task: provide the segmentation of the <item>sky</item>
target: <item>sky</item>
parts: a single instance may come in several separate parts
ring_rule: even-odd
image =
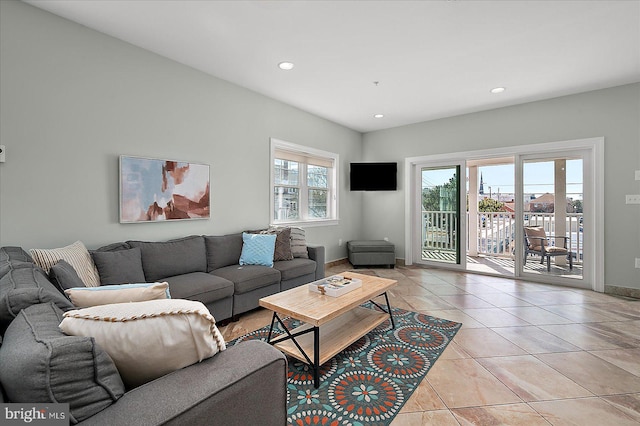
[[[539,196],[547,192],[554,193],[554,161],[544,161],[542,162],[525,162],[523,171],[524,193]],[[514,164],[477,167],[482,174],[485,194],[510,193],[515,193]],[[567,160],[567,197],[575,199],[582,199],[582,159]],[[453,175],[455,168],[444,170],[429,170],[427,174],[423,174],[423,186],[432,186],[441,185],[449,180]]]

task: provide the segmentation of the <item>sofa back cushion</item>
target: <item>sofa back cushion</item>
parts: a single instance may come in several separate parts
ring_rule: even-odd
[[[65,310],[73,309],[74,307],[71,303],[48,279],[42,270],[34,265],[30,267],[23,267],[15,269],[11,269],[7,274],[0,279],[0,332],[5,330],[8,325],[19,313],[23,309],[27,308],[32,305],[51,302],[55,303],[60,309]]]
[[[145,282],[145,276],[143,268],[141,251],[140,247],[133,247],[135,248],[110,251],[95,251],[91,253],[100,277],[101,286],[118,284],[139,283]]]
[[[205,239],[201,236],[191,236],[183,238],[162,242],[127,241],[131,247],[139,247],[141,251],[142,263],[145,277],[147,282],[161,281],[165,278],[173,276],[195,272],[207,272],[207,256],[205,246]]]
[[[12,246],[6,246],[0,248],[0,262],[7,261],[14,261],[31,263],[34,261],[29,254],[20,247]]]
[[[204,236],[205,241],[207,260],[207,272],[227,266],[239,264],[240,257],[242,252],[243,242],[242,233],[237,233],[221,236]]]
[[[20,247],[10,246],[0,247],[0,278],[5,275],[13,268],[23,267],[33,265],[33,260],[29,254]]]
[[[52,303],[34,305],[22,310],[6,331],[0,351],[0,378],[9,400],[15,403],[69,403],[71,420],[74,424],[87,418],[109,406],[125,393],[124,385],[112,360],[102,348],[96,344],[94,338],[86,337],[67,336],[57,326],[62,320],[62,312]]]

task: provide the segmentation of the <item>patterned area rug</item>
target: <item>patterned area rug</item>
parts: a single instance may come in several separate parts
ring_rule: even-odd
[[[293,358],[288,358],[288,393],[287,412],[289,425],[325,425],[329,426],[348,425],[358,426],[369,425],[389,425],[460,328],[462,324],[401,309],[393,308],[396,329],[392,329],[389,319],[320,367],[320,387],[316,390],[313,385],[313,368]],[[232,346],[242,341],[259,339],[266,341],[269,330],[268,326],[231,341],[227,345]],[[287,318],[283,321],[290,330],[301,324],[300,321]],[[285,333],[276,322],[273,333],[280,335]],[[372,307],[368,302],[362,306]]]

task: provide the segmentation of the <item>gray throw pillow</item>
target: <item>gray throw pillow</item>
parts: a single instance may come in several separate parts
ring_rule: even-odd
[[[52,303],[32,305],[21,311],[6,331],[0,353],[0,379],[9,400],[15,403],[68,403],[70,408],[70,420],[74,424],[87,418],[106,408],[124,394],[125,388],[120,376],[112,360],[104,350],[90,337],[67,336],[57,327],[62,319],[62,311]]]
[[[308,253],[305,232],[302,228],[296,227],[290,227],[290,247],[294,258],[309,258]],[[271,227],[270,230],[274,229],[279,231],[286,228],[278,227]]]
[[[291,228],[286,227],[278,230],[269,229],[261,233],[276,234],[276,239],[274,255],[274,261],[280,261],[293,260],[294,258],[291,247]]]
[[[141,249],[137,247],[132,249],[111,251],[96,251],[92,252],[92,256],[100,277],[101,285],[127,284],[130,283],[142,283],[146,282],[142,264]]]
[[[79,287],[86,287],[75,270],[69,263],[64,260],[60,260],[49,270],[49,278],[53,284],[55,284],[62,293],[67,289]]]

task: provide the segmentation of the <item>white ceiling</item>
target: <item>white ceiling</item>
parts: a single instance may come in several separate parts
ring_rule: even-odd
[[[640,81],[640,2],[636,0],[613,1],[308,1],[72,0],[24,0],[28,3],[192,67],[362,132],[370,131]],[[284,60],[296,63],[292,71],[280,71],[276,65]],[[500,94],[490,94],[489,89],[502,85],[508,89]],[[383,119],[372,118],[377,113],[385,114]]]

